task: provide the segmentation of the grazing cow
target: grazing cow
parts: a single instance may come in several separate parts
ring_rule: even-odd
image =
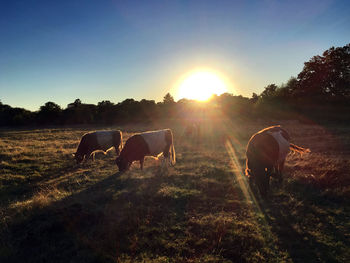
[[[257,185],[262,196],[264,197],[269,189],[270,175],[276,176],[281,182],[282,178],[282,171],[286,157],[290,151],[297,152],[301,154],[311,150],[297,146],[294,144],[290,143],[290,136],[286,131],[279,126],[273,126],[264,129],[253,135],[249,140],[246,151],[246,174],[249,178],[251,184],[254,180]]]
[[[87,133],[83,135],[78,146],[77,150],[75,154],[73,154],[78,164],[85,159],[90,157],[94,160],[95,151],[103,151],[105,155],[113,146],[115,149],[118,156],[120,152],[120,149],[123,145],[122,135],[121,131],[118,130],[114,131],[99,131]]]
[[[172,131],[169,129],[165,129],[161,130],[145,132],[133,135],[125,142],[125,145],[121,152],[119,157],[117,157],[116,161],[117,166],[118,164],[119,171],[123,172],[129,169],[133,161],[139,161],[141,170],[143,169],[144,157],[147,156],[151,156],[156,158],[162,154],[173,165],[176,163],[176,157],[174,148]],[[170,160],[170,154],[172,158]]]

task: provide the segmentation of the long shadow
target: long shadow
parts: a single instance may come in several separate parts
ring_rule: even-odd
[[[156,251],[158,245],[156,240],[151,244],[139,244],[133,239],[139,229],[147,225],[147,220],[151,220],[160,226],[169,219],[176,223],[176,218],[182,218],[186,204],[186,200],[176,200],[169,197],[163,197],[157,194],[161,185],[168,177],[159,175],[156,170],[154,176],[140,179],[127,174],[116,173],[88,187],[82,191],[44,207],[34,207],[29,216],[15,219],[0,230],[0,262],[64,262],[68,261],[73,262],[115,262],[115,255],[127,251],[130,256],[136,253],[136,246],[153,246]],[[148,230],[142,229],[146,234],[155,235],[160,234],[159,229]]]
[[[311,241],[307,241],[306,236],[299,233],[293,228],[292,223],[294,221],[291,214],[285,209],[281,210],[280,206],[276,204],[266,202],[258,201],[258,202],[268,224],[271,227],[271,231],[277,235],[279,244],[281,248],[287,251],[293,262],[321,262],[314,250],[314,246]]]
[[[295,211],[281,200],[281,198],[274,196],[268,200],[257,199],[260,207],[268,224],[271,228],[272,233],[274,233],[278,239],[278,244],[283,250],[287,251],[293,262],[342,262],[337,259],[337,254],[335,250],[335,246],[328,245],[318,240],[308,232],[315,230],[315,225],[308,224],[307,220],[310,215],[301,211]],[[328,222],[327,216],[321,214],[314,210],[312,210],[313,216],[319,220],[328,232],[323,234],[331,235],[336,240],[343,243],[347,247],[350,245],[344,234],[339,232],[336,227]],[[306,209],[316,204],[310,200],[304,195],[302,200],[298,200],[303,202]]]
[[[60,177],[65,174],[75,171],[78,167],[77,165],[72,165],[73,161],[67,161],[63,163],[63,167],[53,167],[46,170],[44,176],[38,177],[33,177],[28,178],[24,181],[17,181],[13,179],[8,183],[3,185],[0,190],[0,205],[6,207],[15,200],[20,201],[27,198],[37,192],[38,192],[41,183],[45,181]],[[17,173],[21,174],[25,174],[25,171],[22,170]]]

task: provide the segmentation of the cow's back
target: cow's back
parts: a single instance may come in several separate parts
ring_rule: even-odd
[[[274,137],[279,146],[279,149],[278,162],[280,162],[284,161],[290,150],[290,143],[286,136],[283,136],[282,130],[277,131],[269,132],[267,133]]]
[[[167,144],[166,139],[166,133],[168,133],[171,131],[168,129],[164,129],[166,130],[153,131],[145,132],[140,134],[143,138],[147,144],[150,152],[150,155],[154,156],[158,156],[165,149]]]
[[[104,151],[106,151],[112,147],[113,147],[113,140],[115,132],[116,131],[97,131],[96,133],[95,131],[96,140],[97,138],[97,143],[100,149]]]

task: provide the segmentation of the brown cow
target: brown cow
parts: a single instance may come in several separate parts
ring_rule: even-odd
[[[95,151],[101,151],[105,154],[114,147],[118,156],[120,152],[120,149],[123,145],[122,135],[121,131],[117,130],[115,131],[99,131],[87,133],[83,135],[81,139],[75,154],[73,154],[77,163],[81,162],[85,159],[90,157],[94,160]]]
[[[172,131],[169,129],[163,129],[165,130],[150,131],[137,134],[130,137],[125,143],[125,145],[116,161],[117,166],[121,172],[125,171],[129,169],[133,161],[139,161],[141,170],[143,169],[143,165],[145,156],[151,156],[156,158],[162,154],[173,165],[176,163],[176,157],[174,148]],[[170,154],[172,158],[170,160]]]
[[[274,175],[278,177],[281,182],[282,178],[282,172],[286,157],[290,151],[297,152],[301,154],[311,150],[297,146],[294,144],[290,143],[290,137],[288,133],[279,126],[273,126],[264,129],[253,135],[249,140],[246,151],[246,174],[249,178],[250,183],[255,182],[257,185],[262,196],[264,197],[269,189],[270,176]]]

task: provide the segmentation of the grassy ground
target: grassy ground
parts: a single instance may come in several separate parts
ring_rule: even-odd
[[[202,128],[202,136],[200,140],[182,136],[183,130],[182,126],[158,125],[143,127],[116,127],[122,130],[125,140],[134,132],[170,126],[174,132],[177,164],[166,171],[161,170],[157,161],[153,159],[146,159],[144,171],[140,171],[136,162],[127,173],[119,174],[114,163],[115,152],[111,151],[107,155],[96,154],[96,161],[76,166],[71,155],[75,150],[81,136],[90,129],[77,129],[2,130],[0,136],[0,262],[350,262],[350,174],[350,126],[341,126],[326,128],[315,125],[284,122],[282,126],[289,131],[294,143],[310,148],[312,152],[305,156],[291,155],[287,158],[284,185],[273,184],[271,195],[268,200],[262,201],[258,195],[254,198],[246,187],[246,180],[242,177],[245,159],[244,152],[247,141],[253,133],[273,123],[237,124],[226,121],[214,123],[205,123]]]

